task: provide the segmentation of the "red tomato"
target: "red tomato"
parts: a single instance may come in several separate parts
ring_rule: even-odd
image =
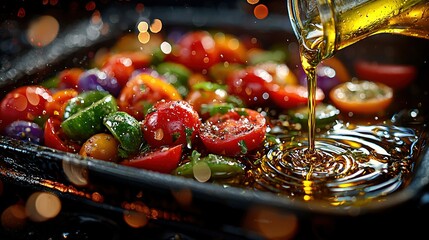
[[[268,86],[269,90],[270,97],[275,103],[275,104],[281,108],[286,108],[284,109],[293,108],[299,106],[304,105],[308,103],[308,91],[306,86],[298,85],[291,85],[281,86],[276,84],[272,84]],[[316,103],[321,102],[325,98],[325,94],[324,94],[322,89],[318,88],[316,90]]]
[[[64,110],[67,102],[72,98],[77,96],[78,95],[78,91],[74,89],[63,89],[65,90],[60,90],[52,95],[52,101],[50,101],[46,102],[45,106],[46,112],[49,116],[53,116],[58,118],[61,119],[63,118]]]
[[[230,94],[238,96],[248,107],[267,105],[269,97],[267,86],[267,83],[271,83],[273,80],[272,75],[265,70],[261,68],[248,67],[250,68],[238,70],[233,72],[227,76],[226,83]]]
[[[105,72],[109,75],[117,79],[118,83],[121,87],[125,86],[134,70],[133,62],[132,61],[129,57],[118,55],[113,55],[108,58],[108,59],[104,65],[102,66],[101,70]]]
[[[148,152],[143,153],[132,158],[120,162],[120,164],[128,166],[150,170],[155,171],[162,173],[170,173],[177,168],[181,158],[182,152],[182,145],[177,145],[169,148],[167,147],[163,147],[154,151]]]
[[[35,117],[40,116],[44,114],[45,105],[47,101],[52,101],[52,96],[49,90],[41,86],[31,85],[33,86],[23,86],[18,88],[11,91],[5,96],[1,102],[0,109],[0,130],[12,122],[16,120],[25,120],[32,121]]]
[[[417,74],[417,67],[410,65],[389,64],[385,64],[363,61],[359,61],[354,64],[356,74],[359,79],[373,81],[382,83],[394,89],[402,89],[409,85],[416,78]]]
[[[266,120],[262,114],[254,110],[242,108],[234,110],[222,115],[216,115],[210,118],[201,126],[199,135],[204,145],[210,152],[221,155],[233,156],[243,154],[260,147],[265,137],[266,129]]]
[[[182,98],[180,94],[173,85],[166,82],[159,78],[154,77],[146,73],[142,73],[131,79],[127,83],[121,91],[118,98],[118,105],[120,110],[128,113],[132,116],[139,120],[143,120],[144,116],[146,112],[152,105],[158,101],[163,99],[167,101],[170,100],[181,100]]]
[[[214,40],[212,36],[208,32],[204,31],[196,31],[192,32],[189,32],[179,39],[177,44],[171,54],[166,56],[167,59],[176,62],[180,63],[191,69],[195,71],[201,71],[205,69],[208,70],[212,66],[219,62],[220,62],[220,56]]]
[[[153,147],[172,146],[180,144],[184,145],[193,143],[196,137],[199,128],[201,124],[201,121],[198,114],[189,103],[183,100],[176,101],[158,101],[153,107],[152,111],[148,112],[141,124],[144,138],[149,145]]]
[[[79,78],[80,76],[84,71],[82,68],[70,68],[72,69],[68,69],[61,71],[58,75],[59,80],[60,78],[59,88],[61,89],[65,89],[70,88],[77,89],[78,87]]]
[[[56,118],[51,117],[45,122],[44,131],[44,144],[48,147],[49,147],[62,151],[74,153],[78,153],[81,147],[81,146],[76,143],[73,142],[66,139],[64,134],[62,131],[60,126],[61,122]]]

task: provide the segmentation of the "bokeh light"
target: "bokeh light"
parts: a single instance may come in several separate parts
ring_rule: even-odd
[[[263,4],[258,4],[260,5],[255,6],[254,11],[254,16],[258,19],[264,19],[268,16],[269,10],[268,12],[268,8],[267,6]]]
[[[154,19],[150,27],[151,32],[156,33],[160,32],[162,29],[162,21],[159,19]]]
[[[52,218],[56,217],[61,210],[61,202],[59,198],[55,195],[51,193],[45,192],[35,192],[28,198],[25,207],[25,211],[29,219],[36,222],[40,222],[48,220]]]
[[[16,203],[6,208],[2,213],[0,218],[2,227],[9,230],[18,230],[24,227],[25,224],[27,220],[27,216],[25,210],[25,206],[21,203]]]
[[[35,47],[43,47],[47,45],[53,41],[57,37],[59,30],[60,26],[57,20],[53,16],[45,15],[38,18],[31,22],[28,28],[27,35],[27,39],[30,44]]]

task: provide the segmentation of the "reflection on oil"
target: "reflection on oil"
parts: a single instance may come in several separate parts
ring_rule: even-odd
[[[396,191],[405,185],[411,175],[420,147],[418,133],[409,128],[381,125],[362,126],[356,125],[348,125],[338,122],[331,130],[318,136],[316,140],[317,154],[321,154],[315,160],[306,158],[306,136],[281,136],[282,143],[269,146],[267,153],[263,158],[259,168],[254,173],[255,180],[254,187],[261,190],[274,192],[291,198],[302,199],[306,201],[315,200],[321,200],[332,206],[339,206],[358,205],[387,195]],[[309,160],[313,164],[308,164]]]

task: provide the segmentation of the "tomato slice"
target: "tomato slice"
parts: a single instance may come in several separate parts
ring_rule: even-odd
[[[177,168],[181,159],[182,151],[182,145],[178,145],[171,147],[163,147],[150,152],[142,153],[132,158],[120,162],[120,164],[137,168],[145,169],[154,171],[162,173],[170,173]]]
[[[298,85],[287,85],[283,86],[276,84],[270,84],[268,86],[270,97],[275,103],[278,107],[287,109],[296,107],[304,105],[308,103],[308,90],[306,86]],[[324,100],[325,96],[322,89],[316,87],[316,103],[320,103]]]
[[[60,126],[61,122],[59,119],[53,117],[49,117],[45,123],[44,130],[44,144],[48,147],[49,147],[62,151],[74,153],[80,152],[79,151],[81,147],[80,145],[71,141],[67,140]]]
[[[410,65],[390,64],[386,64],[371,62],[363,61],[359,61],[354,64],[356,74],[359,79],[373,81],[382,83],[394,89],[402,89],[410,85],[413,80],[417,77],[417,67]]]
[[[221,155],[232,156],[244,154],[259,147],[265,138],[266,126],[266,120],[263,115],[258,112],[257,111],[245,108],[238,109],[235,109],[225,114],[212,116],[206,122],[202,124],[199,135],[204,145],[210,152]]]
[[[33,121],[35,118],[44,114],[45,105],[47,101],[52,101],[52,96],[50,91],[44,87],[35,85],[29,86],[23,86],[15,89],[9,92],[3,99],[0,104],[0,130],[16,120],[22,120]]]
[[[342,111],[351,112],[355,114],[374,114],[382,112],[390,105],[393,99],[393,89],[388,86],[384,84],[370,81],[362,81],[356,81],[343,83],[337,86],[331,90],[329,96],[334,105]]]
[[[173,85],[164,81],[160,78],[158,78],[146,73],[142,73],[129,80],[120,93],[118,99],[118,105],[120,110],[128,113],[139,121],[144,119],[144,115],[146,114],[148,109],[154,105],[157,101],[162,100],[181,100],[182,98],[180,94]]]

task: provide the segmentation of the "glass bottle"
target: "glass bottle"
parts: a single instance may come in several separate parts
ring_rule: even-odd
[[[295,34],[305,53],[312,55],[306,58],[312,60],[310,64],[315,65],[322,60],[331,56],[337,51],[346,47],[358,41],[379,33],[391,33],[429,39],[429,0],[287,0],[289,15]]]

